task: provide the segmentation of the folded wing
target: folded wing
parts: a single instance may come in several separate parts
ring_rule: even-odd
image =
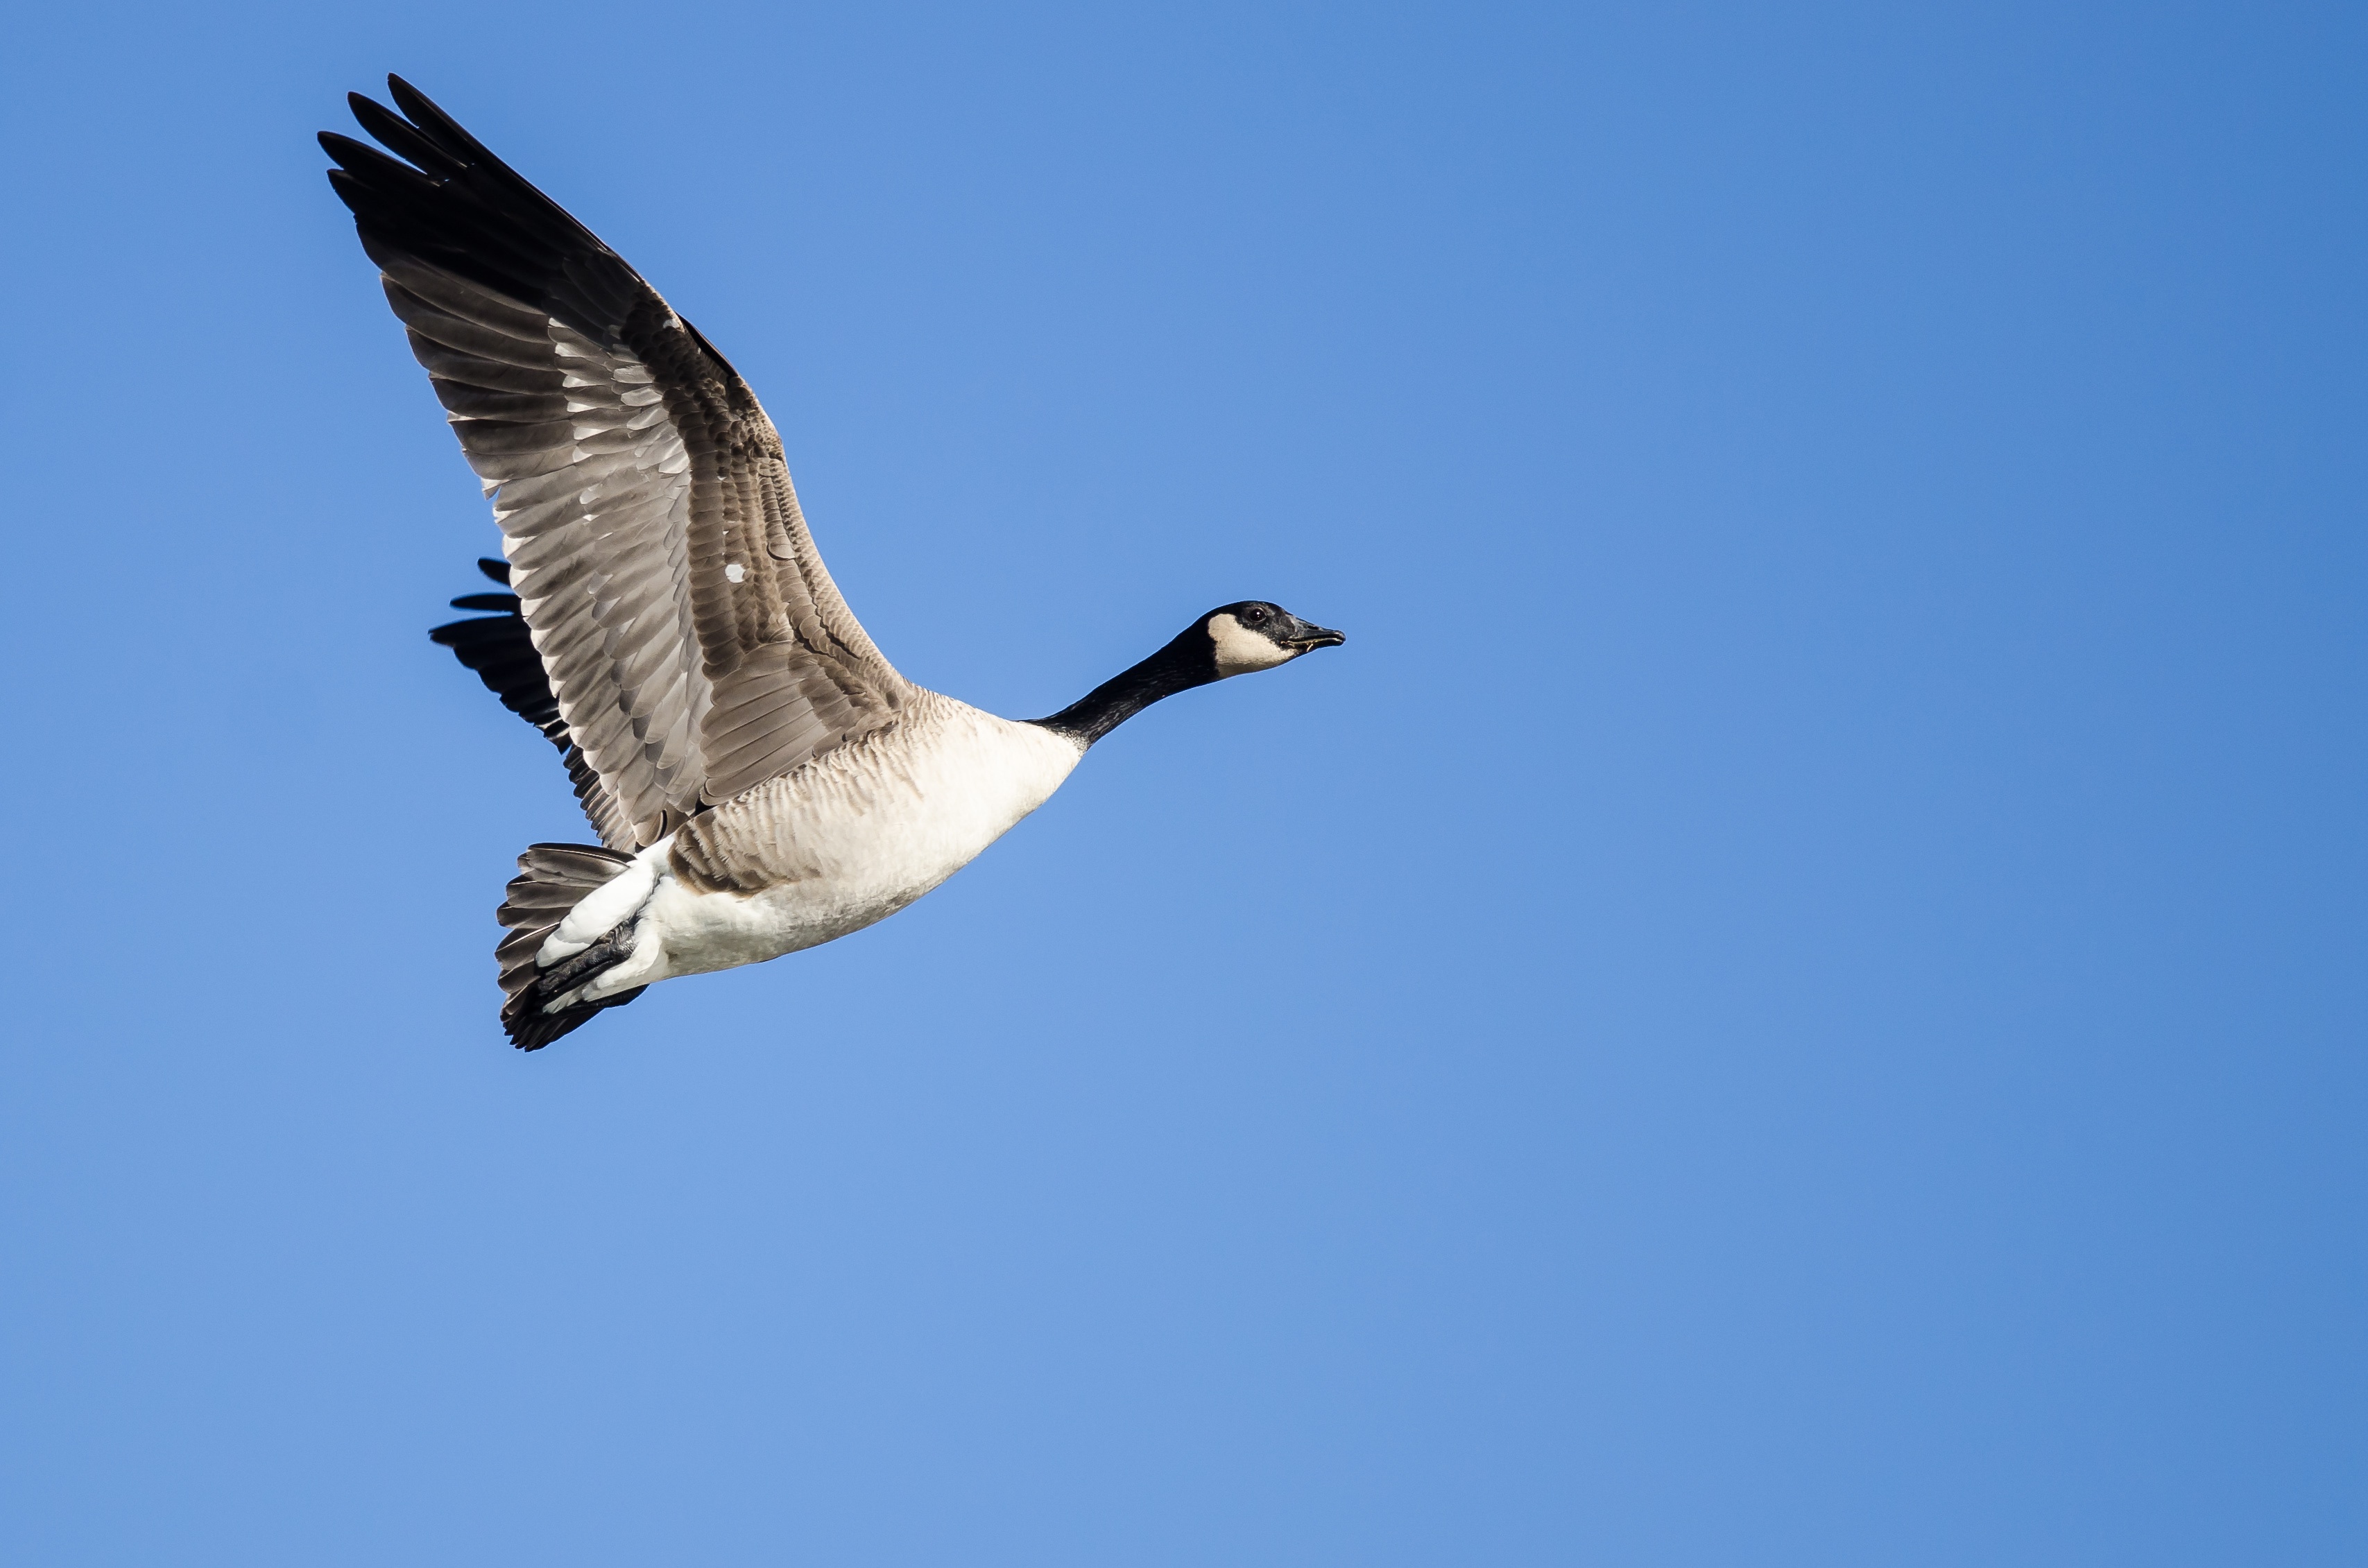
[[[807,532],[774,429],[744,380],[621,259],[407,84],[389,78],[400,115],[357,94],[350,100],[359,124],[397,157],[331,132],[320,140],[339,166],[329,173],[467,454],[494,504],[516,592],[569,736],[596,778],[585,809],[611,848],[652,844],[697,812],[893,722],[913,690],[879,653],[839,596]]]

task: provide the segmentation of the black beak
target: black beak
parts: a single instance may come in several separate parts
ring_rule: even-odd
[[[1327,646],[1339,646],[1345,644],[1345,635],[1340,631],[1302,623],[1302,629],[1299,634],[1287,640],[1287,644],[1303,652]]]

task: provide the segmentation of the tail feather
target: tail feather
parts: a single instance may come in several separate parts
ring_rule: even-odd
[[[519,1050],[535,1051],[578,1028],[601,1010],[631,1002],[645,986],[551,1012],[544,1010],[550,1000],[594,978],[599,971],[629,955],[631,945],[611,933],[592,948],[546,972],[535,960],[547,937],[586,895],[612,880],[632,863],[632,856],[598,846],[537,843],[518,858],[520,874],[509,883],[496,916],[509,933],[495,948],[505,1001],[500,1017],[508,1038]]]

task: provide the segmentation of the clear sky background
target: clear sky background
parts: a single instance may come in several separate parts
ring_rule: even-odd
[[[27,7],[0,54],[9,483],[6,1051],[0,1083],[0,1554],[23,1564],[1697,1565],[2353,1565],[2368,1558],[2363,615],[2363,18],[2340,5],[552,6]],[[497,537],[312,143],[397,69],[614,244],[734,359],[767,401],[837,581],[910,676],[1015,717],[1052,711],[1222,601],[1263,596],[1350,633],[1347,649],[1166,703],[1117,733],[1039,815],[909,913],[823,950],[657,991],[537,1056],[496,1029],[491,909],[522,845],[585,835],[551,752],[423,636]]]

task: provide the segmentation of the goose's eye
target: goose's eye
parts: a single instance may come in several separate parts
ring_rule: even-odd
[[[1263,623],[1268,618],[1268,613],[1263,608],[1253,608],[1247,613],[1247,619],[1254,624]]]

